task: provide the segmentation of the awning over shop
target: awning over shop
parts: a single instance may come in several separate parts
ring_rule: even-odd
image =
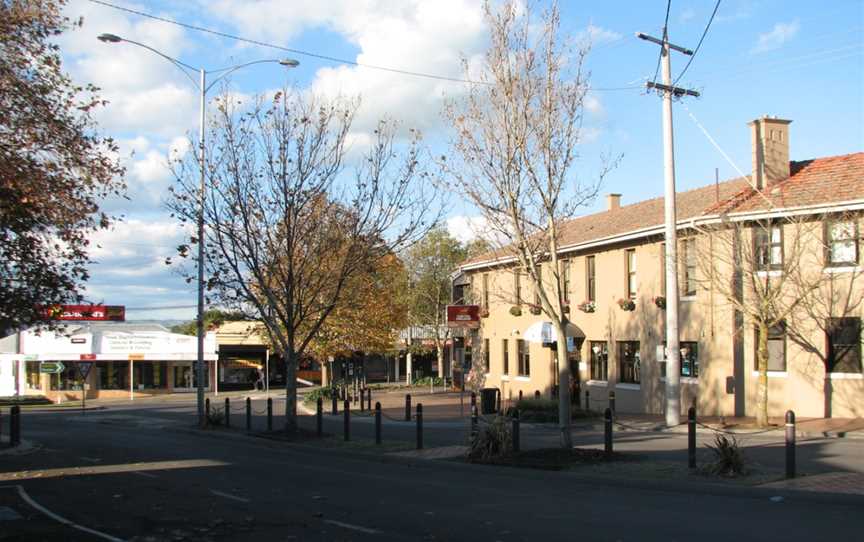
[[[547,321],[536,322],[527,327],[522,335],[523,339],[530,342],[542,343],[545,346],[550,346],[556,342],[556,333],[554,323]],[[567,322],[566,327],[567,347],[568,351],[575,351],[580,347],[586,336],[584,332],[577,326],[571,322]]]
[[[237,358],[229,358],[226,362],[226,366],[229,368],[245,368],[262,369],[264,365],[259,361]]]

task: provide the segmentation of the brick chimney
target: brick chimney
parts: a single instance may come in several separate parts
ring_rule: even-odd
[[[611,193],[607,195],[607,211],[611,211],[615,210],[620,209],[621,194]]]
[[[772,183],[786,178],[790,176],[789,153],[789,124],[793,121],[780,119],[775,117],[763,116],[747,124],[751,127],[752,157],[752,171],[753,183],[758,190],[762,190]]]

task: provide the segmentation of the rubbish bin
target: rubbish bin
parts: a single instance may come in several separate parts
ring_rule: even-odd
[[[482,414],[494,414],[498,411],[500,403],[500,390],[497,388],[481,388],[481,410]]]

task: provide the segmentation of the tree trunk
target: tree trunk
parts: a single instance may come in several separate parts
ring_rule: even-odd
[[[440,340],[436,343],[437,363],[437,371],[438,377],[443,379],[444,375],[444,350],[443,345]]]
[[[768,349],[768,326],[763,322],[759,322],[759,341],[757,349],[758,373],[756,415],[757,425],[765,428],[768,424],[768,358],[769,354]]]
[[[561,447],[565,449],[572,449],[572,439],[570,426],[571,420],[570,389],[570,370],[567,357],[567,347],[565,323],[560,320],[556,326],[556,339],[557,343],[556,356],[558,364],[558,378],[559,420],[560,442]]]
[[[298,432],[297,409],[297,383],[296,378],[297,356],[295,350],[293,337],[289,333],[288,346],[288,350],[283,356],[286,362],[286,396],[285,419],[285,431],[287,435],[294,435]]]

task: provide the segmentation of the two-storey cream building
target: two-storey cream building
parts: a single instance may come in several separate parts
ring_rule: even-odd
[[[783,322],[768,330],[769,415],[776,416],[791,408],[800,416],[864,417],[864,377],[861,358],[861,324],[864,290],[861,232],[864,206],[864,153],[789,162],[789,121],[766,117],[750,122],[753,151],[753,175],[677,193],[682,409],[695,402],[701,414],[755,415],[757,382],[756,347],[759,333],[749,311],[760,298],[752,290],[762,284],[778,288],[790,309]],[[559,275],[575,341],[568,347],[571,371],[582,405],[588,391],[593,409],[604,407],[610,391],[615,393],[618,411],[663,413],[665,386],[665,307],[663,197],[622,206],[621,195],[609,194],[605,211],[561,223]],[[537,308],[531,284],[504,250],[465,262],[460,269],[484,315],[472,349],[485,369],[485,386],[500,387],[504,401],[539,392],[548,397],[557,386],[556,354],[542,336],[544,317]],[[817,294],[806,307],[792,303],[805,281]],[[553,281],[551,269],[543,268],[544,280]],[[825,277],[814,288],[813,277]],[[727,243],[735,231],[735,244]]]

